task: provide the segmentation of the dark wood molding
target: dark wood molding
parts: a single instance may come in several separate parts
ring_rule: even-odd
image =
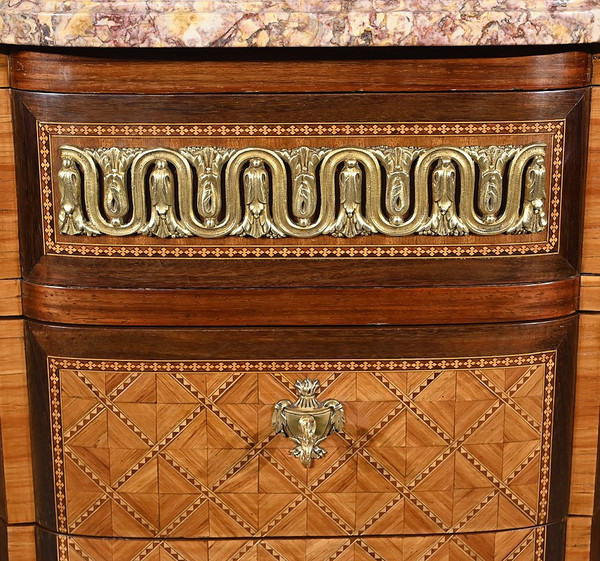
[[[140,49],[37,50],[15,49],[10,57],[11,83],[12,88],[34,91],[85,93],[225,93],[234,92],[255,93],[344,91],[349,92],[520,90],[560,89],[587,86],[591,78],[591,54],[583,47],[559,51],[555,48],[511,48],[451,49],[338,48],[334,49],[234,49],[196,49],[192,51]]]
[[[579,280],[575,277],[567,280],[536,284],[432,288],[354,288],[240,289],[140,289],[136,290],[68,287],[52,287],[23,282],[23,309],[27,317],[43,321],[85,325],[232,326],[273,325],[397,325],[456,324],[537,320],[560,317],[577,311]]]

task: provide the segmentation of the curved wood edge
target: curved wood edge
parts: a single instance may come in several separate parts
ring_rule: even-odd
[[[525,90],[574,88],[589,85],[591,79],[592,57],[585,47],[562,51],[541,48],[517,51],[503,48],[472,51],[468,53],[455,49],[287,49],[283,52],[238,50],[234,55],[221,50],[185,52],[180,50],[164,53],[129,50],[110,52],[103,50],[17,50],[10,55],[11,84],[13,88],[32,91],[94,93],[208,93],[245,92],[249,93],[306,92],[466,91]]]
[[[539,320],[560,317],[577,311],[579,278],[574,277],[566,280],[535,284],[474,286],[470,287],[273,289],[197,289],[175,290],[156,289],[134,290],[102,288],[53,287],[23,282],[23,312],[28,318],[57,323],[99,325],[209,326],[360,325],[408,325],[486,323]]]

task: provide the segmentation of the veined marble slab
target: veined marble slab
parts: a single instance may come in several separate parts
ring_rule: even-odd
[[[0,42],[11,44],[82,47],[224,47],[381,46],[518,45],[592,43],[600,41],[600,0],[146,0],[63,0],[0,0]]]

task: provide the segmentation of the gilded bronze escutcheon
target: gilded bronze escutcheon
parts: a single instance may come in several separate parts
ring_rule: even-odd
[[[310,467],[313,459],[320,458],[327,453],[319,444],[334,432],[342,432],[345,422],[345,414],[343,404],[333,398],[320,402],[315,398],[319,388],[319,380],[306,379],[296,381],[295,385],[298,395],[296,403],[286,399],[275,404],[272,420],[275,433],[280,433],[292,440],[297,446],[291,450],[291,454],[298,458],[304,466]]]

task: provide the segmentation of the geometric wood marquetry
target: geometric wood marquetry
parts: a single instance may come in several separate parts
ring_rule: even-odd
[[[541,527],[536,529],[513,530],[507,532],[414,537],[381,537],[290,539],[271,538],[240,540],[103,540],[96,538],[58,537],[58,561],[325,561],[541,561],[545,560],[546,535],[559,529]]]
[[[465,533],[529,527],[547,522],[554,387],[555,352],[519,356],[459,359],[360,361],[136,362],[49,358],[54,450],[56,511],[59,531],[74,535],[161,538],[408,535]],[[295,399],[294,382],[310,376],[321,382],[320,400],[335,398],[343,403],[347,419],[343,433],[330,435],[323,444],[327,454],[307,469],[289,453],[291,441],[272,432],[271,417],[274,403],[282,399]],[[445,540],[444,547],[463,547],[459,542]],[[193,559],[182,553],[173,559]]]

